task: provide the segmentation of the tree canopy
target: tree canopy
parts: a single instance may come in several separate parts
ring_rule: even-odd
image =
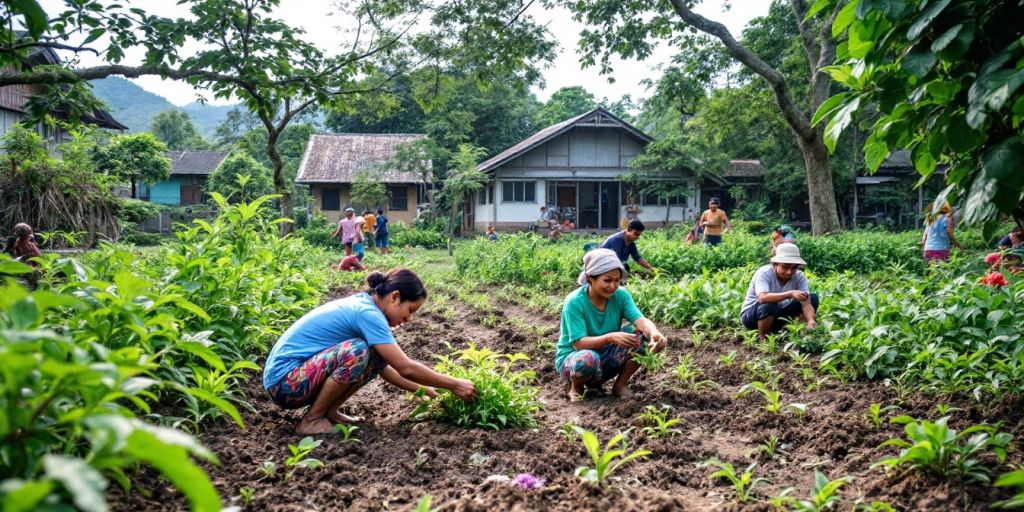
[[[151,184],[166,180],[170,177],[171,165],[170,159],[165,156],[168,147],[151,133],[121,135],[113,137],[109,145],[100,146],[95,149],[94,159],[99,170],[119,179],[131,181],[131,197],[136,198],[136,186],[138,182]]]
[[[227,157],[210,176],[205,185],[206,192],[218,192],[229,201],[248,201],[273,192],[273,185],[270,170],[265,166],[247,154],[236,151]]]
[[[150,128],[155,137],[166,144],[167,148],[172,151],[193,150],[204,150],[209,149],[210,145],[197,131],[191,119],[186,113],[176,110],[168,110],[159,114],[154,118]]]

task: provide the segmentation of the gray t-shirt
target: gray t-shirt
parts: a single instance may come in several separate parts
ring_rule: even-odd
[[[795,290],[799,290],[809,293],[809,288],[807,280],[803,272],[798,270],[785,285],[781,284],[772,264],[767,264],[757,269],[748,289],[741,313],[756,305],[758,301],[758,296],[762,293],[777,293]],[[792,299],[787,299],[778,303],[779,308],[787,306]]]

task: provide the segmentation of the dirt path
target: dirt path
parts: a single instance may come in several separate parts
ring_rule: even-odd
[[[965,488],[913,476],[887,478],[880,469],[868,469],[874,461],[894,451],[876,448],[883,440],[901,435],[898,426],[871,427],[862,416],[871,403],[894,404],[895,396],[880,384],[813,383],[800,377],[801,366],[770,361],[766,355],[730,340],[710,340],[694,350],[688,331],[666,329],[670,342],[668,366],[658,375],[639,374],[634,383],[635,400],[624,401],[605,396],[571,404],[562,397],[562,384],[555,373],[550,345],[557,340],[558,320],[514,303],[495,301],[480,307],[451,300],[448,314],[432,309],[400,329],[397,336],[405,351],[421,362],[471,340],[501,352],[524,352],[532,358],[526,365],[537,372],[545,408],[538,418],[540,427],[497,432],[466,430],[432,422],[414,423],[408,419],[412,406],[401,393],[378,381],[370,384],[353,398],[348,411],[369,418],[357,433],[362,444],[342,444],[339,438],[327,437],[313,455],[327,465],[319,471],[298,471],[288,483],[264,478],[259,467],[269,458],[279,463],[288,455],[287,444],[299,442],[292,428],[301,413],[280,410],[266,399],[255,377],[247,390],[257,411],[245,414],[246,431],[228,424],[201,435],[203,442],[221,456],[222,465],[210,473],[223,497],[238,506],[239,487],[255,489],[251,510],[408,510],[427,492],[442,510],[478,511],[511,510],[708,510],[737,508],[731,487],[707,480],[711,470],[697,465],[712,456],[731,462],[740,470],[756,460],[756,475],[771,480],[754,492],[761,499],[777,495],[786,487],[795,487],[797,496],[808,497],[815,467],[832,478],[848,475],[855,479],[841,490],[847,510],[854,504],[882,500],[902,510],[984,509],[1001,495],[986,488]],[[611,487],[603,491],[581,484],[573,471],[588,459],[578,441],[570,444],[558,430],[567,420],[596,432],[603,442],[617,431],[640,426],[635,418],[646,405],[668,404],[682,421],[679,436],[649,440],[634,428],[629,448],[647,448],[654,455],[623,467]],[[741,385],[769,374],[765,363],[781,373],[779,384],[783,403],[809,403],[806,415],[767,413],[760,395],[734,396]],[[150,498],[135,495],[114,501],[116,510],[182,509],[183,499],[167,488],[155,487]],[[672,373],[678,357],[687,353],[716,387],[697,391],[681,389]],[[1003,415],[1012,431],[1019,430],[1020,408],[1008,403],[993,411],[980,411],[963,402],[959,420],[977,422],[982,416]],[[544,490],[529,491],[484,481],[492,474],[511,475],[523,472],[534,474],[549,482]],[[934,396],[909,399],[898,413],[934,418]],[[774,458],[756,451],[771,434],[780,440]],[[737,352],[730,367],[721,361],[720,355]],[[750,502],[745,508],[771,510],[771,505]]]

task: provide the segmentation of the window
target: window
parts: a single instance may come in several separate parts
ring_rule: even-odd
[[[535,203],[536,181],[503,181],[502,202],[518,202]]]
[[[485,187],[477,192],[478,202],[479,205],[487,205],[493,203],[493,184],[486,184]]]
[[[322,203],[321,210],[326,211],[340,211],[340,192],[339,188],[322,188],[321,195]]]
[[[408,210],[408,186],[404,185],[392,186],[388,187],[390,197],[389,210],[403,211]]]

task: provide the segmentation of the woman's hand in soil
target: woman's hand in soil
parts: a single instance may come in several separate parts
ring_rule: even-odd
[[[629,350],[635,349],[639,347],[639,342],[637,334],[622,332],[615,332],[604,335],[606,336],[607,343],[616,345],[624,349]]]
[[[667,338],[658,330],[654,329],[648,336],[652,343],[651,347],[651,351],[655,353],[661,352],[663,350],[667,347]]]
[[[473,401],[477,396],[477,391],[473,382],[465,379],[454,379],[454,384],[450,389],[456,396],[464,401],[469,402]]]
[[[439,396],[435,388],[427,386],[425,386],[422,388],[424,391],[424,395],[423,400],[427,400],[435,398]]]

